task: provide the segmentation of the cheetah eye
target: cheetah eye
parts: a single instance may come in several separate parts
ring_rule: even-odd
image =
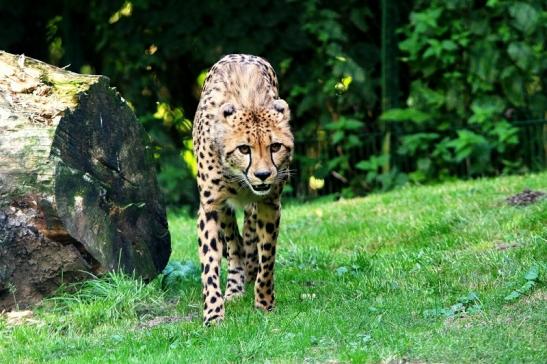
[[[240,145],[242,146],[238,146],[238,150],[243,154],[250,154],[250,147],[247,145]]]
[[[270,145],[270,149],[272,153],[278,152],[281,148],[282,144],[280,143],[274,143]]]

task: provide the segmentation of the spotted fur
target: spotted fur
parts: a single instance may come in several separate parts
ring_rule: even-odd
[[[225,56],[212,67],[206,79],[194,121],[193,137],[194,151],[198,166],[198,187],[200,195],[200,206],[198,214],[198,240],[202,274],[204,324],[221,321],[224,317],[224,302],[243,295],[246,283],[254,283],[255,307],[269,312],[274,306],[274,281],[273,277],[277,239],[280,221],[280,197],[283,186],[289,176],[289,165],[293,152],[293,137],[289,127],[290,111],[286,102],[279,98],[276,74],[270,64],[262,58],[249,55],[234,54]],[[224,297],[220,285],[220,261],[224,250],[228,260],[228,277]],[[243,237],[239,233],[234,209],[238,207],[244,208]]]

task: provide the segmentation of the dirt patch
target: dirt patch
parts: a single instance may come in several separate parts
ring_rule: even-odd
[[[547,302],[547,292],[543,290],[538,290],[533,293],[524,297],[521,301],[527,304],[531,304],[539,302]]]
[[[424,364],[427,362],[405,358],[390,358],[382,361],[381,362],[381,363],[390,364]]]
[[[515,206],[526,206],[537,202],[544,198],[546,194],[540,191],[533,191],[529,189],[525,189],[520,193],[506,198],[506,202],[510,205]]]
[[[521,245],[517,243],[499,242],[497,242],[495,246],[496,250],[505,250],[517,248],[521,247]]]
[[[196,316],[193,314],[186,316],[158,316],[146,321],[141,322],[137,325],[137,329],[150,329],[160,325],[176,323],[182,321],[192,321]]]
[[[3,316],[5,316],[7,327],[16,326],[28,324],[33,325],[38,324],[42,324],[43,322],[34,318],[34,313],[28,309],[23,311],[13,311],[5,313]]]

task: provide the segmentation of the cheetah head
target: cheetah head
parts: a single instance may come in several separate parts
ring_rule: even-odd
[[[261,196],[268,195],[272,189],[272,186],[286,180],[289,175],[289,163],[292,159],[293,143],[293,137],[289,127],[290,113],[289,106],[284,100],[278,99],[265,106],[252,110],[248,110],[242,107],[239,108],[232,103],[225,103],[220,107],[218,116],[222,123],[222,160],[229,179],[234,182],[238,182],[242,187],[250,189],[256,195]]]

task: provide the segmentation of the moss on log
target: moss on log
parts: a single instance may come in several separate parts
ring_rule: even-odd
[[[164,208],[161,203],[152,154],[148,146],[148,138],[129,107],[103,76],[79,75],[26,57],[0,52],[0,308],[35,302],[54,290],[62,282],[81,278],[86,271],[96,274],[118,269],[150,279],[163,269],[170,255],[170,240]]]

